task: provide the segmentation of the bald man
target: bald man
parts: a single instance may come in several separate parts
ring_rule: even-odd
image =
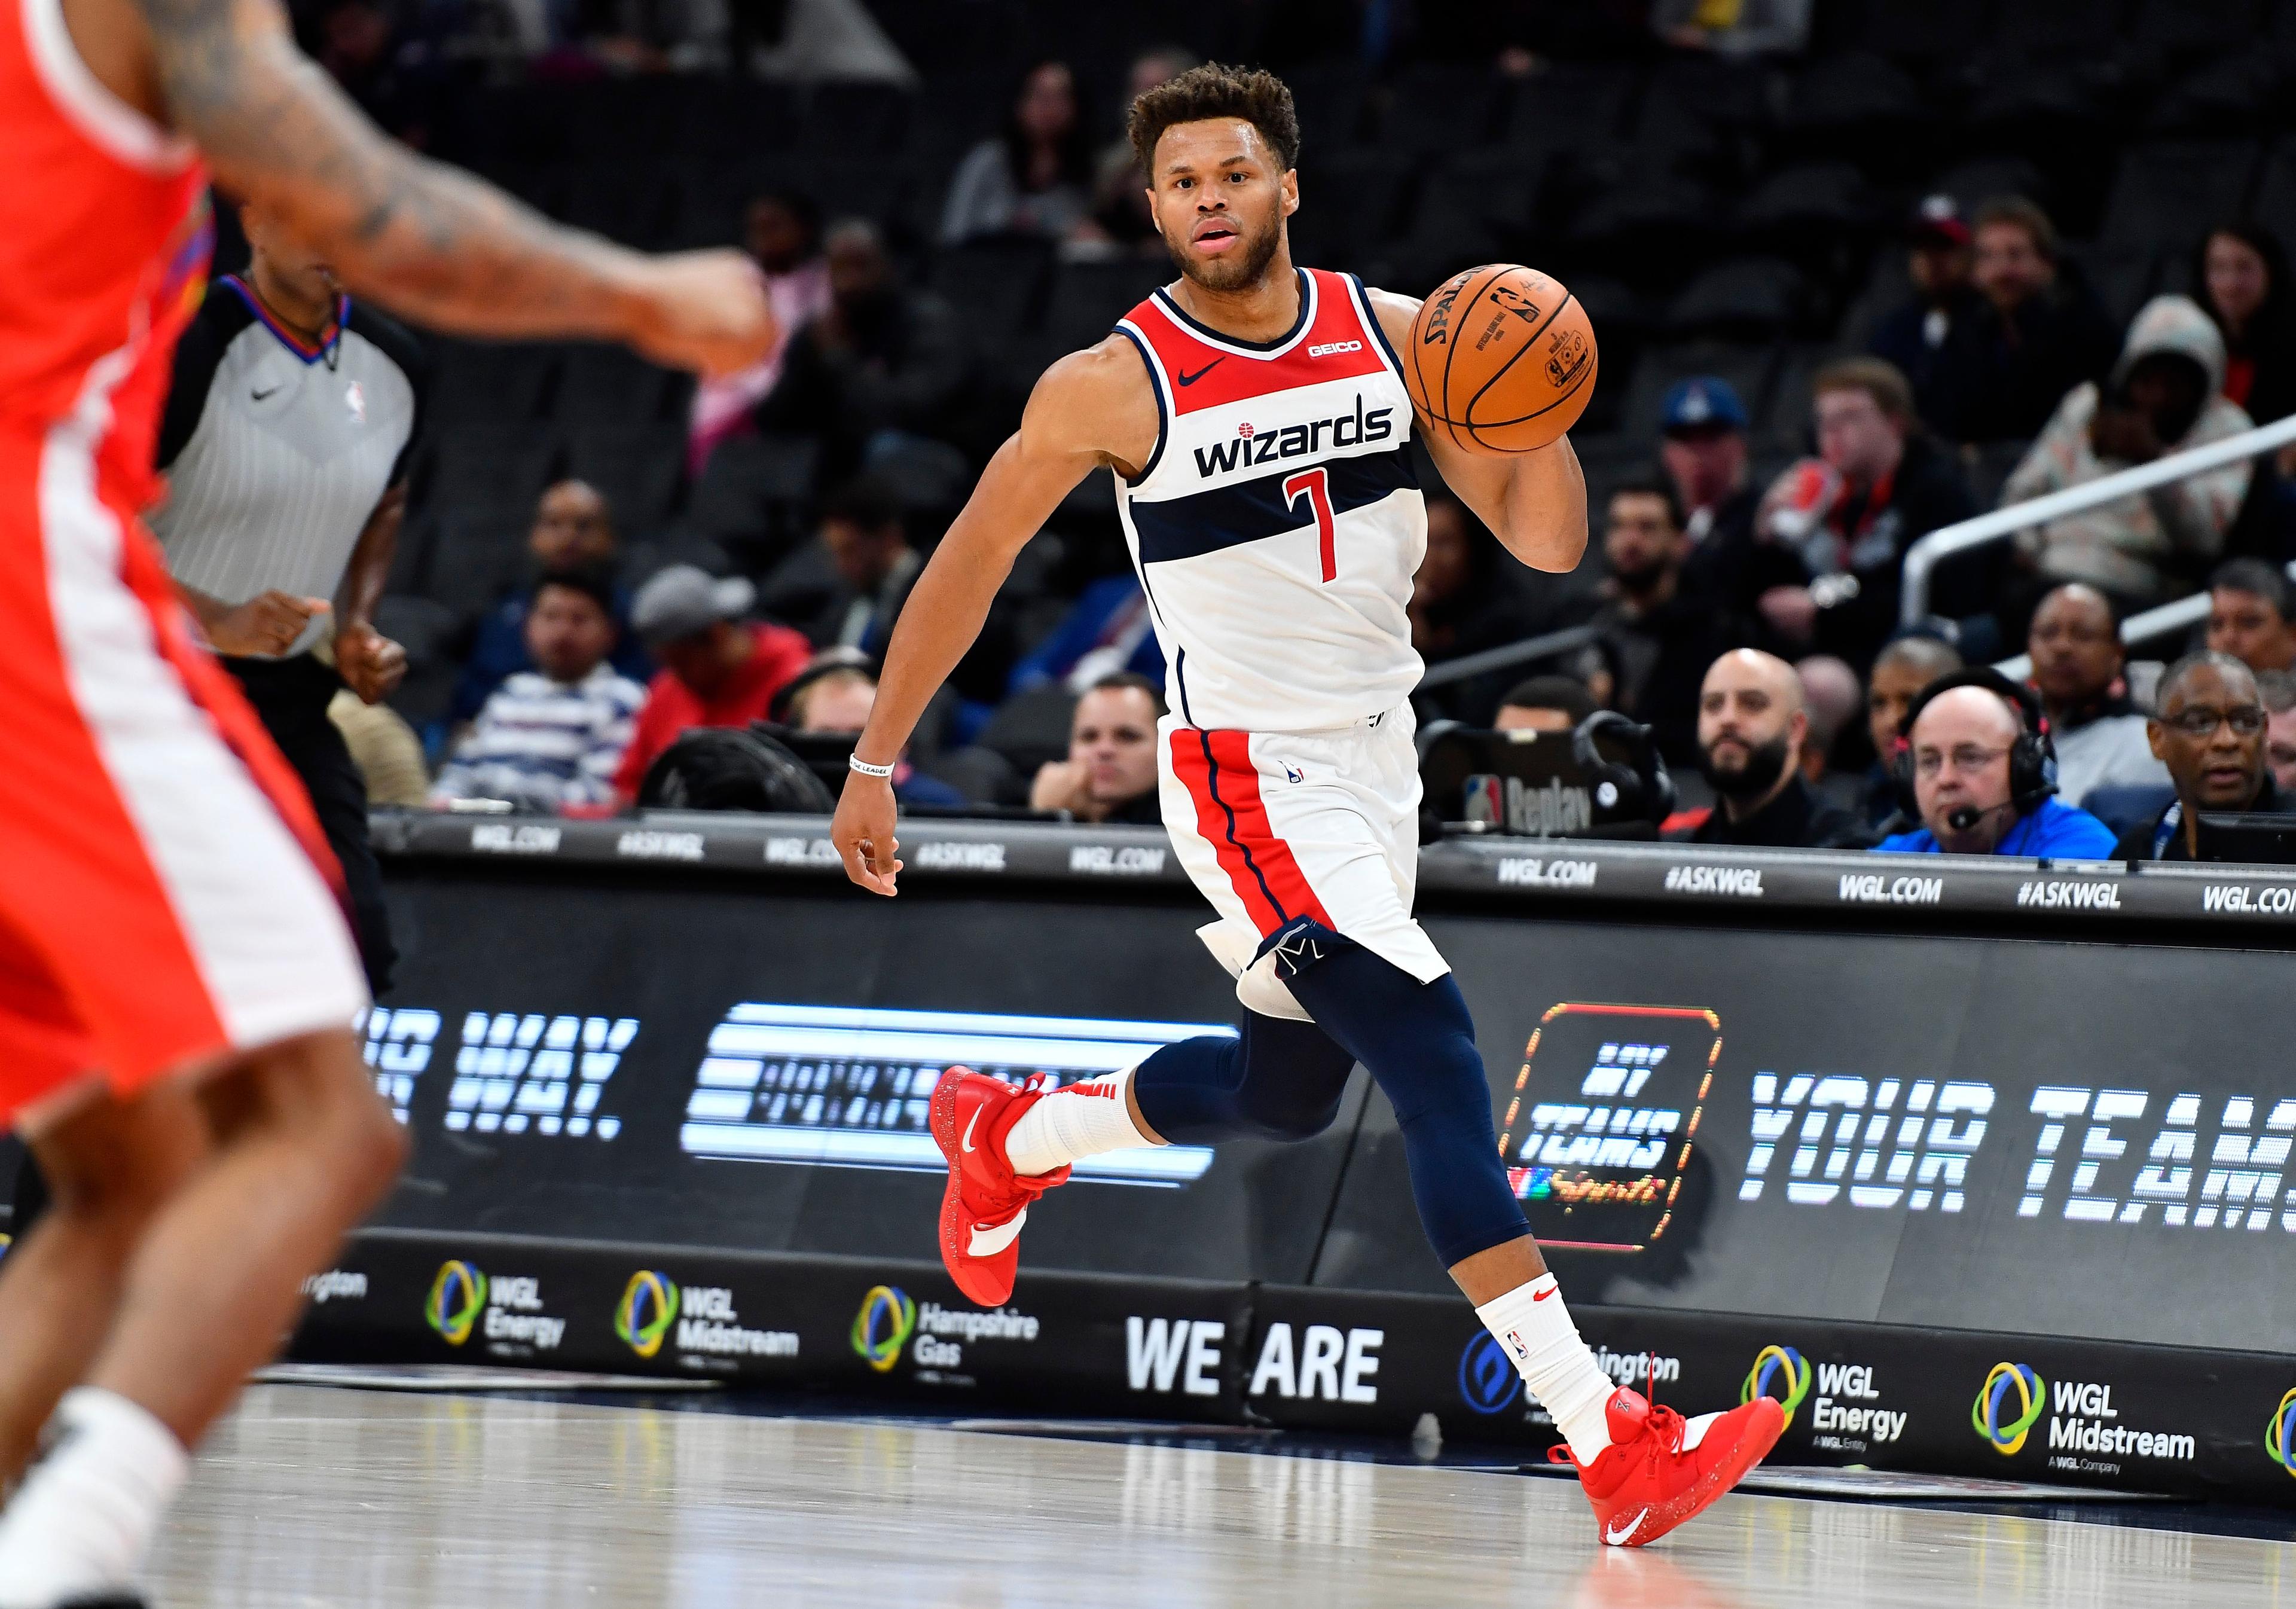
[[[2019,795],[2013,758],[2028,721],[2019,689],[1998,672],[1980,666],[1948,675],[1931,685],[1913,708],[1905,733],[1921,828],[1887,838],[1877,847],[1882,852],[2029,856],[2102,860],[2113,856],[2115,836],[2100,820],[2044,792],[2038,799]]]
[[[1871,841],[1853,816],[1816,793],[1805,780],[1798,762],[1809,729],[1802,686],[1795,668],[1771,654],[1741,648],[1724,654],[1710,667],[1702,685],[1697,723],[1700,766],[1717,795],[1717,804],[1689,837],[1689,841],[1767,848],[1863,848]]]

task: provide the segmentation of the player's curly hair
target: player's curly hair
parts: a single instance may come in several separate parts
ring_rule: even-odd
[[[1163,132],[1177,124],[1218,118],[1237,118],[1252,123],[1285,171],[1296,166],[1300,135],[1292,92],[1279,78],[1261,69],[1243,69],[1214,62],[1195,67],[1143,94],[1132,103],[1128,134],[1143,170],[1152,176],[1154,149]]]

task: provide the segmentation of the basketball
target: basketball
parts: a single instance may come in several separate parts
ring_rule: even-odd
[[[1468,450],[1496,454],[1521,453],[1548,446],[1577,423],[1593,393],[1599,365],[1595,338],[1586,312],[1562,284],[1543,273],[1518,265],[1485,265],[1455,275],[1425,300],[1414,323],[1410,351],[1404,362],[1405,381],[1414,406],[1430,425]]]

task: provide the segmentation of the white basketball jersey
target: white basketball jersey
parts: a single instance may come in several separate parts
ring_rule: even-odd
[[[1137,480],[1116,476],[1118,507],[1169,670],[1169,702],[1190,727],[1273,733],[1320,731],[1345,726],[1401,704],[1419,682],[1423,664],[1412,645],[1406,609],[1425,545],[1425,507],[1407,449],[1414,418],[1408,394],[1360,283],[1349,275],[1300,269],[1301,311],[1293,330],[1271,343],[1242,342],[1195,322],[1160,288],[1117,325],[1146,362],[1160,412],[1158,444]]]

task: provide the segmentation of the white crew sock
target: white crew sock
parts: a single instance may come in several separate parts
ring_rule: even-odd
[[[1605,1408],[1619,1386],[1595,1363],[1561,1297],[1554,1277],[1547,1273],[1477,1308],[1478,1316],[1515,1364],[1531,1394],[1546,1408],[1580,1464],[1589,1464],[1610,1443]]]
[[[1004,1141],[1007,1156],[1015,1172],[1026,1176],[1044,1174],[1091,1155],[1119,1149],[1156,1145],[1160,1143],[1140,1130],[1130,1116],[1130,1094],[1134,1068],[1063,1087],[1042,1098],[1013,1126]]]
[[[158,1522],[186,1477],[190,1457],[172,1433],[144,1408],[122,1395],[82,1386],[63,1397],[51,1423],[52,1449],[35,1465],[0,1518],[0,1605],[42,1605],[68,1597],[127,1588],[144,1562]]]

